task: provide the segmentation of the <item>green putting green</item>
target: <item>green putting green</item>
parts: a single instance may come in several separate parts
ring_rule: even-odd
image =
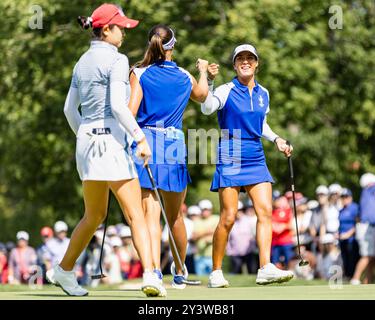
[[[194,277],[192,274],[191,279],[198,279],[202,280],[202,285],[198,286],[190,286],[183,290],[172,289],[169,284],[171,279],[170,276],[165,277],[165,282],[168,293],[168,298],[146,298],[143,293],[139,290],[140,280],[127,281],[120,285],[113,286],[105,285],[101,285],[96,288],[89,288],[89,296],[85,297],[68,297],[61,289],[48,285],[46,285],[41,288],[35,288],[27,286],[14,286],[4,285],[0,286],[0,300],[54,300],[56,299],[109,300],[133,299],[138,300],[146,299],[161,300],[169,299],[174,300],[278,300],[282,299],[323,300],[375,300],[375,285],[364,285],[354,286],[346,284],[341,285],[336,283],[331,285],[326,281],[319,280],[307,281],[294,279],[287,283],[281,284],[274,284],[266,286],[257,286],[255,283],[255,277],[246,275],[228,275],[227,278],[231,284],[230,288],[214,289],[207,288],[207,277]]]

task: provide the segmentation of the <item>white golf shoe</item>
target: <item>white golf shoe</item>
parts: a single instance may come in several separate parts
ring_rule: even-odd
[[[260,269],[258,269],[257,277],[256,280],[256,284],[263,285],[274,283],[280,283],[289,281],[294,277],[294,273],[291,271],[287,271],[279,269],[273,264],[272,263],[268,263]]]
[[[351,279],[350,282],[351,285],[360,285],[361,283],[361,281],[356,279]]]
[[[229,287],[229,283],[224,277],[222,270],[215,270],[210,274],[208,284],[208,288],[224,288]]]
[[[167,292],[160,281],[160,280],[157,275],[153,272],[144,272],[143,275],[143,281],[141,289],[144,294],[148,297],[165,297],[167,296]]]
[[[77,281],[74,271],[66,271],[62,269],[58,264],[55,267],[47,271],[46,276],[47,281],[52,284],[61,288],[64,292],[70,296],[84,296],[88,295],[88,291],[80,286]]]
[[[161,285],[163,284],[163,275],[160,269],[154,269],[153,271],[156,275],[158,278]]]

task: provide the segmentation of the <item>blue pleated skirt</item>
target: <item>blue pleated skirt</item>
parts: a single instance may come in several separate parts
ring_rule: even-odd
[[[260,139],[221,139],[219,143],[217,155],[218,159],[215,172],[210,190],[214,192],[217,192],[219,188],[253,185],[264,182],[268,182],[275,183],[267,167],[263,147]]]
[[[152,152],[152,157],[149,161],[149,166],[156,183],[157,188],[165,191],[176,192],[181,192],[185,190],[188,183],[191,183],[191,179],[187,169],[186,160],[187,155],[185,141],[182,139],[177,139],[167,138],[164,133],[144,128],[142,128]],[[148,189],[152,189],[152,185],[146,169],[143,166],[143,160],[139,159],[135,154],[137,144],[133,143],[132,148],[132,154],[136,167],[141,187]]]

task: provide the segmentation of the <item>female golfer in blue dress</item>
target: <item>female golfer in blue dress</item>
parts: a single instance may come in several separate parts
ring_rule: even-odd
[[[142,263],[144,272],[142,290],[148,296],[165,296],[166,292],[152,268],[150,235],[146,225],[141,202],[141,190],[129,148],[124,154],[125,136],[130,135],[137,143],[138,153],[146,162],[151,154],[150,149],[143,133],[127,106],[130,97],[129,72],[128,58],[117,51],[123,40],[123,28],[135,28],[139,21],[127,18],[118,6],[111,4],[104,4],[95,10],[90,18],[80,18],[80,24],[85,28],[93,27],[94,38],[88,51],[83,54],[75,66],[70,89],[65,104],[64,111],[70,126],[77,137],[76,150],[76,159],[78,172],[83,184],[83,194],[85,205],[85,214],[73,232],[69,246],[62,261],[47,273],[48,281],[60,287],[70,296],[82,296],[88,294],[87,290],[79,286],[73,270],[76,260],[88,244],[94,233],[106,216],[109,190],[115,195],[131,228],[134,244]],[[82,115],[77,111],[80,104]]]
[[[176,40],[172,29],[164,25],[157,25],[150,29],[148,37],[149,44],[143,60],[133,69],[130,78],[132,92],[129,107],[133,114],[137,116],[137,121],[145,134],[152,151],[152,156],[149,162],[149,166],[156,181],[157,187],[161,193],[169,223],[182,261],[185,261],[187,242],[186,232],[182,214],[180,210],[186,194],[187,184],[191,181],[186,165],[186,149],[182,127],[182,121],[183,113],[188,103],[189,98],[199,102],[203,102],[208,93],[207,73],[208,61],[198,59],[197,66],[200,72],[200,78],[198,82],[185,70],[179,67],[172,60],[173,50]],[[143,165],[136,162],[140,182],[142,189],[143,206],[147,223],[152,239],[152,253],[154,269],[162,282],[162,275],[160,269],[160,246],[161,240],[160,217],[161,209],[152,188],[146,169]],[[171,268],[174,275],[172,286],[182,290],[186,285],[182,282],[187,276],[186,267],[184,275],[181,267],[177,263]],[[175,252],[172,251],[176,261]]]
[[[207,115],[217,111],[219,125],[222,131],[221,137],[218,148],[218,160],[210,191],[218,191],[221,208],[220,221],[214,234],[213,245],[213,270],[209,278],[208,286],[212,288],[229,286],[228,282],[224,277],[222,271],[222,263],[229,234],[234,223],[238,208],[238,196],[241,189],[246,191],[253,203],[257,216],[257,242],[259,249],[260,268],[257,275],[256,283],[261,284],[288,281],[293,277],[293,272],[281,270],[270,263],[272,232],[271,218],[272,214],[272,186],[273,180],[267,167],[261,141],[262,137],[274,142],[279,150],[287,156],[291,155],[292,147],[287,145],[285,140],[277,136],[270,128],[266,120],[266,116],[269,111],[269,92],[255,80],[255,73],[259,58],[256,50],[253,46],[246,44],[235,48],[233,55],[233,63],[237,76],[230,82],[218,87],[213,93],[209,92],[206,100],[201,106],[202,112]],[[210,74],[212,78],[216,74]]]

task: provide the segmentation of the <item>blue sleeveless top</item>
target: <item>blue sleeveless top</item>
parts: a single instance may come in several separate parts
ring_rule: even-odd
[[[182,130],[182,123],[183,113],[189,100],[192,88],[192,79],[190,73],[182,68],[178,67],[176,63],[171,61],[161,61],[161,60],[145,68],[135,68],[134,72],[139,81],[143,91],[143,97],[137,115],[137,120],[141,128],[146,126],[159,127],[168,127],[172,126]]]

